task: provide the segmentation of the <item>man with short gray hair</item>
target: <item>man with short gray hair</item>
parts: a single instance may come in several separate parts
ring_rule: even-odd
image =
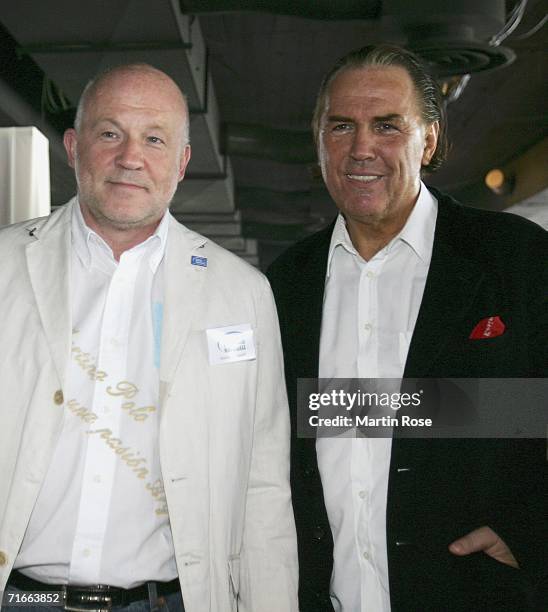
[[[188,110],[184,96],[170,77],[149,65],[137,64],[114,68],[95,79],[85,90],[73,129],[66,130],[64,143],[78,183],[78,196],[48,217],[5,228],[0,232],[2,349],[0,428],[0,589],[6,609],[89,610],[209,612],[236,610],[251,612],[297,612],[297,568],[295,532],[289,486],[289,428],[278,325],[271,290],[263,276],[240,259],[183,226],[169,214],[168,207],[189,163]]]

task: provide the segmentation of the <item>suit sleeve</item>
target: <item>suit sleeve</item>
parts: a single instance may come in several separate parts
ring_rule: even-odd
[[[239,606],[239,612],[297,612],[298,568],[296,536],[289,482],[289,455],[290,439],[289,414],[283,372],[282,350],[274,300],[269,285],[265,282],[258,309],[257,341],[258,378],[251,462],[246,507],[243,550],[241,556]]]
[[[541,578],[548,586],[548,573],[546,567],[548,532],[546,519],[548,455],[546,438],[507,440],[506,459],[505,470],[514,485],[509,496],[499,489],[496,493],[502,500],[496,498],[492,505],[501,510],[494,519],[492,527],[507,544],[523,569],[537,582]],[[521,299],[523,304],[528,358],[528,375],[533,378],[548,378],[548,269],[546,262],[548,255],[548,234],[539,227],[529,228],[527,245],[519,245],[519,268],[522,272],[523,284]]]

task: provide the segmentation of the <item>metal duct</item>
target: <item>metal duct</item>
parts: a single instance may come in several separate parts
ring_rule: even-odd
[[[524,11],[527,0],[520,0],[515,5],[507,24],[506,19],[506,0],[454,0],[450,3],[437,0],[382,0],[318,0],[314,2],[307,0],[250,0],[244,4],[238,0],[179,0],[181,11],[188,14],[198,14],[237,12],[258,12],[297,16],[307,18],[333,20],[382,20],[381,36],[386,40],[403,44],[416,52],[429,64],[431,72],[440,78],[469,74],[505,66],[511,63],[515,58],[513,51],[498,45],[519,21]]]
[[[363,19],[374,19],[380,17],[382,0],[330,0],[316,0],[312,2],[308,0],[249,0],[244,3],[240,0],[180,0],[181,13],[200,15],[208,13],[239,12],[258,12],[291,15],[308,18],[332,20]]]
[[[498,46],[493,42],[497,34],[505,29],[506,19],[505,0],[456,0],[450,3],[444,3],[437,0],[423,0],[411,4],[408,0],[383,0],[383,22],[386,28],[401,33],[406,37],[406,46],[418,53],[429,65],[432,72],[438,77],[447,77],[473,73],[505,66],[515,60],[515,54],[509,49]]]
[[[258,125],[234,123],[224,125],[224,132],[222,140],[224,145],[224,153],[230,155],[272,160],[277,162],[293,164],[304,163],[312,163],[316,161],[316,153],[311,132],[300,132],[274,129]]]

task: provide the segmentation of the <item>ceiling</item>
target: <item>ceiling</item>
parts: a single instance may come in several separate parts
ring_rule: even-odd
[[[82,4],[67,0],[21,0],[0,5],[0,50],[4,59],[0,66],[0,126],[36,124],[50,137],[52,172],[52,204],[60,204],[73,194],[75,184],[63,158],[60,135],[71,123],[77,98],[86,82],[101,67],[128,61],[147,61],[170,73],[190,97],[193,155],[188,176],[175,199],[173,209],[182,221],[238,252],[254,264],[265,265],[288,244],[325,224],[336,211],[317,173],[309,126],[315,96],[322,76],[338,57],[357,47],[386,40],[406,44],[411,42],[402,31],[396,0],[279,1],[183,0],[92,0]],[[517,6],[525,8],[520,22],[500,46],[515,52],[515,61],[508,66],[473,74],[459,98],[448,106],[452,148],[448,163],[428,180],[472,205],[500,209],[514,200],[493,195],[484,185],[483,179],[489,169],[515,165],[532,150],[547,162],[548,115],[546,111],[548,25],[536,26],[546,20],[547,3],[541,0],[517,1],[490,0],[503,4],[503,21],[483,19],[488,32],[476,27],[476,38],[483,45]],[[546,165],[535,173],[539,191],[548,185]],[[430,10],[444,3],[418,0],[411,5]],[[483,2],[462,0],[468,13]],[[522,197],[532,196],[532,180]],[[449,20],[453,30],[458,19]]]

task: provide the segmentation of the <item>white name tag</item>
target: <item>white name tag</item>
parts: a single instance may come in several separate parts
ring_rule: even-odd
[[[210,329],[206,330],[207,336],[210,366],[211,365],[256,359],[256,354],[253,335],[253,331],[250,324],[241,324],[224,327]]]

